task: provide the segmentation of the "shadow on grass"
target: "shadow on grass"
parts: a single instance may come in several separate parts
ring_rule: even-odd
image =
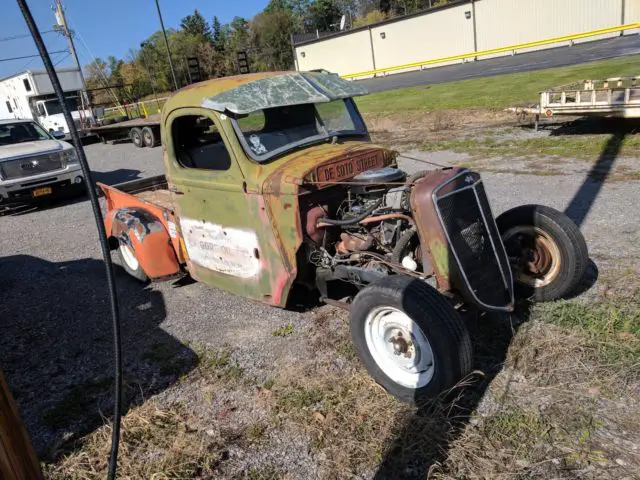
[[[15,397],[35,448],[42,460],[52,460],[63,450],[76,448],[73,441],[101,426],[113,411],[113,360],[112,327],[109,313],[103,262],[93,259],[53,262],[27,255],[16,255],[0,258],[0,362],[11,390]],[[197,358],[193,351],[159,327],[166,315],[165,304],[161,293],[141,286],[116,266],[117,282],[121,312],[123,348],[123,415],[133,406],[162,391],[196,366]]]
[[[421,405],[402,425],[394,434],[374,478],[378,480],[405,478],[426,478],[427,474],[443,463],[447,456],[449,447],[463,431],[467,424],[473,411],[477,409],[493,379],[501,371],[511,341],[519,325],[528,320],[530,307],[526,304],[519,307],[516,314],[511,315],[480,313],[473,311],[461,312],[471,337],[474,350],[474,359],[473,368],[476,373],[472,374],[447,396]]]
[[[509,347],[519,325],[529,320],[531,303],[520,303],[514,315],[505,315],[485,313],[481,314],[471,311],[461,312],[473,343],[474,355],[474,368],[479,374],[469,378],[456,388],[446,397],[422,405],[407,419],[399,419],[399,425],[392,438],[375,476],[377,480],[403,478],[425,478],[428,474],[438,470],[447,458],[450,446],[461,434],[469,422],[471,414],[482,407],[481,403],[490,384],[503,367]],[[615,128],[601,153],[566,208],[565,213],[580,227],[599,196],[603,184],[611,171],[629,130]],[[585,276],[570,297],[574,297],[590,288],[598,278],[598,268],[591,260]],[[460,220],[468,210],[463,203],[452,209]],[[501,402],[507,394],[512,381],[509,377],[506,389],[501,398],[491,400]],[[449,250],[449,265],[457,263]],[[457,243],[456,252],[460,255],[459,247],[466,248],[464,243]],[[467,255],[462,258],[472,258]]]

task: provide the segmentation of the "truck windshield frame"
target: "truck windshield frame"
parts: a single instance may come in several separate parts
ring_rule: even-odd
[[[0,124],[0,147],[34,141],[41,141],[53,139],[48,132],[35,122],[16,122],[14,123],[8,123]],[[15,129],[19,129],[19,132],[11,132]]]
[[[348,98],[330,102],[302,104],[258,110],[249,114],[233,115],[230,118],[238,139],[245,153],[253,160],[259,163],[264,163],[276,157],[301,147],[325,141],[333,137],[364,136],[368,134],[365,124],[352,99]]]
[[[62,110],[59,101],[56,99],[52,99],[43,101],[43,105],[48,116],[58,114],[62,114]],[[78,111],[78,97],[65,97],[68,104],[70,111]]]

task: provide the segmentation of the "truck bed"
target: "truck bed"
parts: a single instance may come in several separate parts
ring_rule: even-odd
[[[135,203],[141,203],[167,210],[173,213],[173,205],[171,193],[168,189],[167,181],[165,175],[160,175],[143,179],[138,179],[111,186],[102,184],[98,184],[108,199],[113,202],[116,208],[120,208],[126,206],[134,206]]]
[[[103,133],[116,131],[119,130],[127,130],[135,127],[156,126],[160,125],[160,115],[153,115],[146,118],[138,118],[121,122],[100,126],[95,126],[85,129],[88,131],[96,133],[104,132]]]

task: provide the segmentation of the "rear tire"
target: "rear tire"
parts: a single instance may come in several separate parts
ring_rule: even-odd
[[[135,254],[135,251],[127,244],[120,242],[120,246],[117,250],[118,262],[125,270],[129,275],[141,282],[145,283],[149,282],[149,278],[142,268]]]
[[[511,263],[514,279],[515,294],[519,298],[533,299],[540,302],[551,301],[562,298],[573,292],[580,284],[584,277],[589,260],[587,245],[577,225],[563,213],[552,208],[540,205],[523,205],[507,211],[496,218],[497,225]]]
[[[159,135],[157,135],[153,128],[149,127],[144,127],[142,130],[142,135],[145,146],[151,148],[156,147],[159,143]]]
[[[435,397],[454,385],[472,370],[472,347],[468,331],[458,313],[441,294],[425,283],[406,276],[390,276],[361,290],[350,307],[350,326],[352,338],[359,357],[374,380],[399,400],[411,403]]]
[[[136,147],[140,148],[144,147],[144,143],[142,135],[142,131],[139,127],[135,127],[130,130],[129,136],[132,142]]]

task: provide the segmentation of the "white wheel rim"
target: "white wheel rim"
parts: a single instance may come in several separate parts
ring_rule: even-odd
[[[384,306],[375,308],[369,312],[364,327],[365,338],[370,354],[380,369],[393,381],[405,387],[415,389],[423,387],[429,383],[433,377],[435,364],[430,344],[421,328],[405,313],[393,307]]]
[[[120,250],[122,257],[124,261],[129,268],[134,271],[138,270],[139,266],[139,263],[134,253],[131,248],[127,245],[121,245]]]

